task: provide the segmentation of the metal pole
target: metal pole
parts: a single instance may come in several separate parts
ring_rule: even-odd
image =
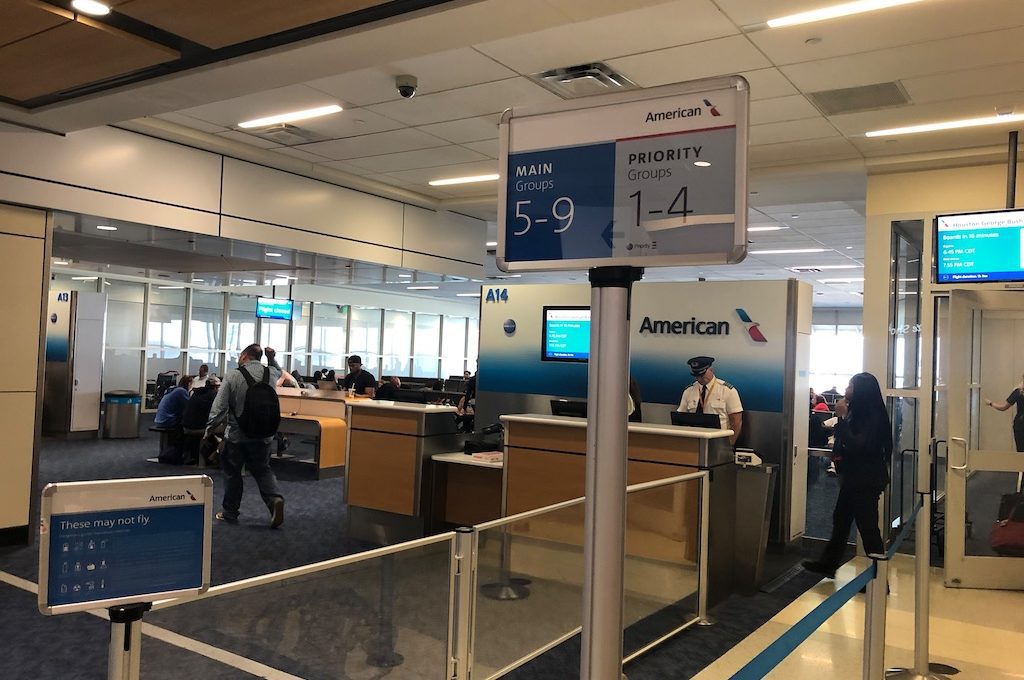
[[[1007,192],[1006,197],[1006,207],[1011,209],[1015,207],[1015,192],[1018,150],[1018,131],[1014,130],[1009,133],[1008,152]]]
[[[714,621],[707,614],[709,537],[710,493],[710,475],[706,471],[700,482],[701,490],[699,551],[699,560],[698,571],[699,575],[698,590],[698,625],[713,625]]]
[[[622,674],[624,537],[625,533],[627,424],[626,402],[628,391],[629,337],[629,304],[631,284],[642,276],[643,269],[628,267],[599,267],[589,271],[592,288],[590,359],[588,375],[588,413],[584,537],[584,580],[580,680],[620,680]]]
[[[865,615],[863,678],[867,680],[880,680],[885,677],[884,659],[886,624],[886,604],[888,577],[888,561],[884,559],[874,559],[875,571],[874,577],[867,585]]]
[[[140,603],[108,608],[108,613],[111,624],[111,630],[108,654],[108,680],[138,680],[140,672],[141,658],[141,622],[144,612],[151,608],[151,603]]]
[[[452,666],[449,676],[455,680],[465,680],[469,678],[471,661],[473,621],[475,582],[477,566],[477,534],[472,529],[463,527],[456,530],[455,545],[455,584],[452,590],[452,629],[453,633],[452,654]]]

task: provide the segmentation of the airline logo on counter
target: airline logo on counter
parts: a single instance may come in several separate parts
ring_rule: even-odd
[[[756,342],[763,343],[767,342],[767,340],[759,329],[759,323],[753,321],[744,309],[740,308],[736,308],[736,313],[740,319],[745,325],[750,338]]]

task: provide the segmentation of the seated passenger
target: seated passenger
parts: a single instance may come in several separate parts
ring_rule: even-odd
[[[347,360],[349,371],[344,380],[343,389],[353,389],[355,395],[373,397],[376,389],[376,380],[372,374],[362,368],[362,363],[360,355],[350,355]]]
[[[376,400],[394,400],[397,390],[401,388],[401,379],[397,376],[385,377],[380,387],[376,391],[374,398]]]
[[[212,406],[220,385],[220,380],[214,376],[207,376],[206,385],[193,391],[185,406],[182,417],[182,425],[184,432],[184,438],[182,446],[183,464],[190,465],[198,463],[201,450],[200,446]],[[207,464],[211,464],[210,451],[204,458]]]
[[[177,386],[166,393],[160,401],[154,423],[155,427],[167,429],[180,426],[185,406],[189,398],[189,390],[193,377],[185,375],[179,380]]]

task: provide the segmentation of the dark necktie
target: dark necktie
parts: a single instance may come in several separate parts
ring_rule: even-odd
[[[701,389],[701,394],[699,403],[698,408],[698,412],[703,413],[705,412],[706,399],[707,393],[707,386],[702,384]]]

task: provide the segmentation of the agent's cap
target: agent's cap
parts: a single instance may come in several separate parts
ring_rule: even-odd
[[[687,361],[693,376],[700,376],[709,368],[710,368],[715,360],[713,357],[703,356],[698,356],[692,358]]]

